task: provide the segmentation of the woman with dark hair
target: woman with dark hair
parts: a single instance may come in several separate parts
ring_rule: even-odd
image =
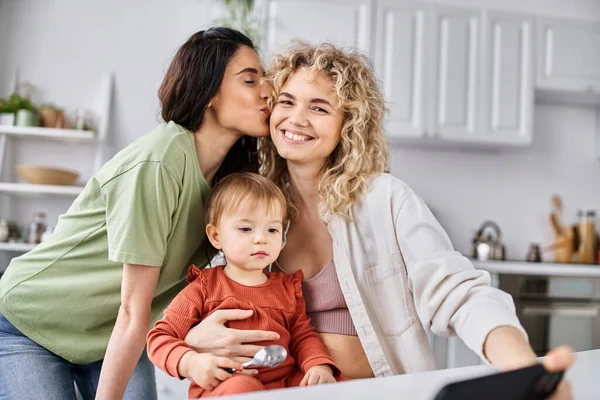
[[[192,35],[177,52],[159,90],[164,122],[117,154],[92,177],[65,215],[61,216],[52,237],[28,253],[12,260],[0,283],[0,399],[75,399],[74,382],[85,399],[153,399],[157,397],[153,367],[144,351],[145,337],[151,325],[185,284],[189,264],[206,265],[208,252],[206,247],[203,204],[214,183],[227,174],[238,171],[257,171],[257,138],[268,134],[267,88],[262,86],[263,70],[251,40],[239,32],[225,28],[212,28]]]

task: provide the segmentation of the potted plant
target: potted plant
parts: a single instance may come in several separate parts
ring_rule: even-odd
[[[258,50],[260,38],[260,30],[259,5],[257,0],[222,0],[223,7],[221,18],[218,18],[216,22],[220,25],[239,30],[250,38]]]
[[[35,107],[30,100],[14,92],[9,98],[3,101],[2,106],[2,114],[10,114],[14,115],[14,125],[21,126],[39,126],[39,116]],[[7,122],[10,122],[7,115]]]
[[[4,99],[0,99],[0,126],[3,125],[13,126],[15,122],[15,114],[16,112],[13,107],[11,103]]]
[[[38,112],[36,108],[28,98],[13,94],[18,105],[18,109],[16,115],[15,125],[20,126],[39,126],[40,118]]]

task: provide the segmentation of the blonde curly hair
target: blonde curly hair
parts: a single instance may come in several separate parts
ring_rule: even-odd
[[[314,45],[304,42],[296,42],[285,52],[274,56],[266,79],[272,87],[268,101],[270,109],[272,109],[284,85],[292,74],[301,69],[306,69],[314,76],[319,72],[324,72],[331,81],[344,117],[340,141],[323,166],[317,190],[321,200],[319,210],[321,217],[329,213],[339,215],[351,221],[351,209],[360,194],[366,192],[369,177],[385,171],[388,157],[388,143],[383,131],[383,120],[386,109],[384,99],[371,65],[365,57],[356,52],[347,52],[331,44]],[[286,160],[279,156],[271,138],[260,138],[259,147],[260,173],[273,180],[282,190],[288,200],[288,213],[294,219],[298,214],[298,198],[291,185]]]

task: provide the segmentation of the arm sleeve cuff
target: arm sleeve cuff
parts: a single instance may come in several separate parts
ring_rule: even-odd
[[[341,375],[341,371],[333,361],[330,357],[321,357],[317,356],[319,357],[312,358],[305,361],[301,367],[302,372],[306,373],[308,370],[314,366],[321,365],[327,365],[331,367],[334,378],[339,378]]]
[[[170,375],[183,381],[184,377],[180,376],[177,369],[179,363],[184,354],[190,351],[194,351],[192,349],[186,346],[178,346],[169,353],[166,360],[166,372]]]

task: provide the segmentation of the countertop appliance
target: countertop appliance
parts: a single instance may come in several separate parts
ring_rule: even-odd
[[[493,221],[487,219],[480,227],[477,231],[473,240],[473,258],[480,260],[505,260],[506,256],[505,248],[501,240],[501,231],[499,225]]]

